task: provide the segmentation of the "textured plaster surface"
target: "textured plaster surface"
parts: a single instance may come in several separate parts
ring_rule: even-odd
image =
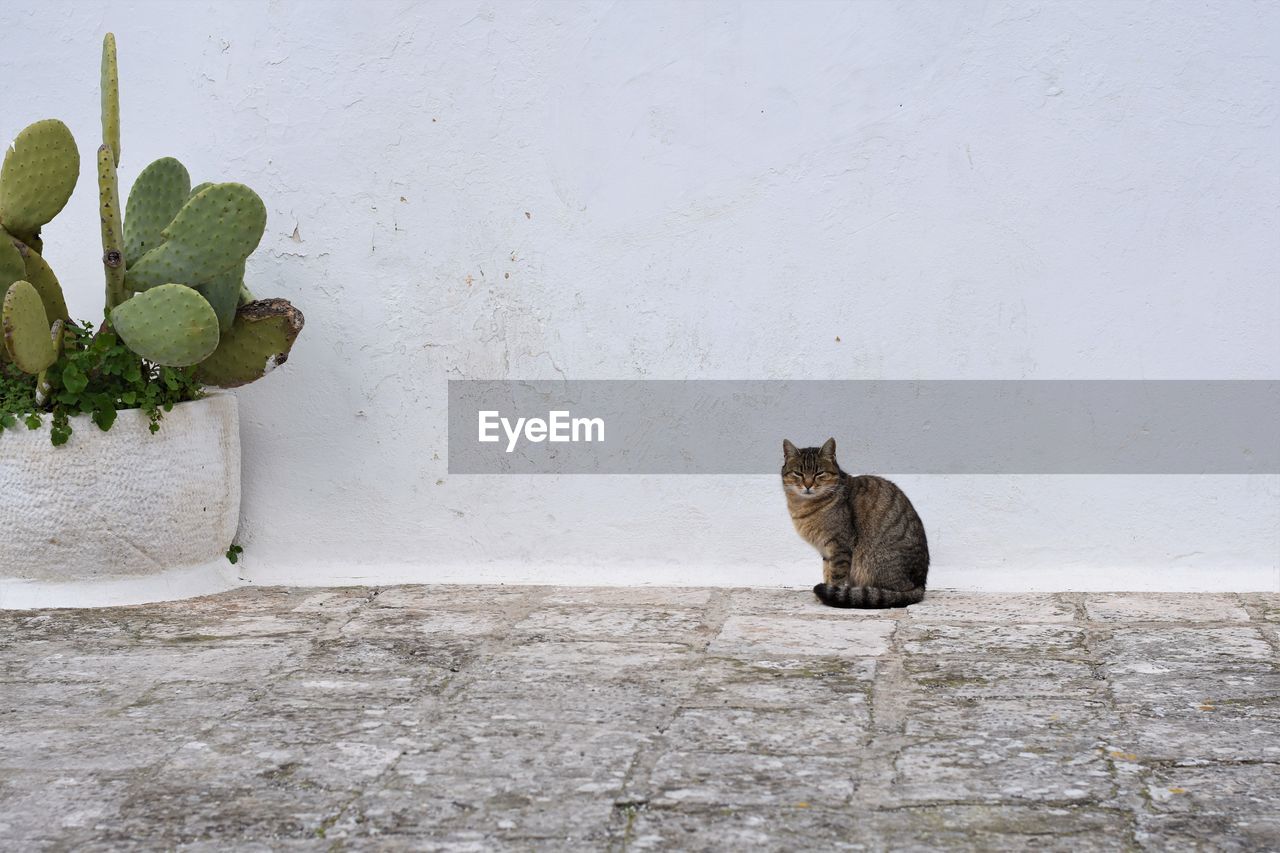
[[[51,445],[48,425],[35,431],[20,427],[0,434],[0,606],[11,606],[8,594],[23,595],[21,587],[86,582],[134,581],[196,567],[215,569],[237,532],[241,494],[241,448],[236,397],[217,392],[201,400],[180,404],[164,414],[158,433],[149,432],[149,418],[140,410],[122,411],[111,431],[101,432],[87,416],[76,417],[68,444],[58,447]],[[48,603],[72,604],[76,595],[47,596]],[[159,581],[153,593],[167,586]]]
[[[1279,5],[1263,3],[1025,3],[1014,0],[818,3],[376,2],[357,15],[344,3],[182,4],[125,0],[10,0],[5,17],[23,39],[0,55],[7,90],[4,134],[52,113],[68,121],[86,155],[98,140],[98,45],[106,28],[119,38],[125,184],[155,157],[179,155],[196,181],[234,179],[256,187],[268,205],[268,230],[247,275],[254,292],[294,299],[308,322],[288,364],[238,394],[244,406],[243,570],[256,582],[506,581],[599,583],[602,564],[614,582],[803,585],[817,572],[809,550],[791,534],[774,477],[453,477],[445,470],[447,378],[1273,379],[1280,375],[1277,198],[1280,194]],[[1275,477],[909,477],[901,479],[931,530],[938,584],[996,589],[1280,589],[1280,481]],[[96,317],[102,294],[92,157],[82,156],[84,175],[69,208],[45,230],[48,253],[77,316]],[[793,441],[856,440],[843,423],[813,423],[797,412]]]
[[[1280,596],[1273,594],[1161,597],[1067,593],[990,596],[933,591],[923,607],[883,613],[825,610],[804,591],[733,589],[612,590],[556,587],[417,587],[331,589],[255,588],[180,603],[100,610],[0,612],[0,838],[7,849],[608,850],[1259,850],[1280,848]]]

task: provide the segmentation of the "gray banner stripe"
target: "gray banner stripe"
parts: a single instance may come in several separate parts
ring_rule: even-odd
[[[450,474],[761,474],[779,470],[783,437],[805,447],[835,436],[842,468],[855,472],[959,474],[1280,474],[1280,380],[1132,381],[1021,380],[941,381],[641,380],[529,381],[450,380],[448,467]],[[498,440],[480,441],[482,411],[487,435]]]

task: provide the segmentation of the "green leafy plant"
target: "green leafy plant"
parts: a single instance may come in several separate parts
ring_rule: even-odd
[[[85,413],[103,431],[114,425],[119,409],[140,409],[149,416],[151,433],[157,431],[164,412],[170,411],[175,404],[201,398],[204,392],[192,369],[164,367],[144,360],[122,343],[109,328],[96,333],[92,325],[72,323],[64,324],[64,348],[62,357],[46,371],[46,402],[38,407],[35,402],[36,385],[30,376],[6,366],[0,379],[0,429],[15,427],[20,419],[29,429],[38,429],[44,422],[39,410],[49,413],[51,440],[54,445],[64,444],[71,436],[70,417]]]
[[[243,547],[237,544],[232,544],[228,549],[225,556],[230,563],[234,565],[238,563],[240,556],[243,552]]]
[[[305,320],[300,312],[284,299],[257,300],[244,284],[246,261],[262,239],[266,222],[265,204],[251,189],[240,183],[204,183],[193,188],[186,168],[168,156],[149,164],[135,181],[122,210],[116,170],[120,160],[119,89],[114,35],[104,38],[101,70],[103,143],[97,153],[100,216],[105,278],[105,321],[98,327],[72,322],[57,278],[42,256],[41,229],[63,208],[75,187],[80,161],[75,141],[64,124],[53,119],[35,123],[21,132],[6,155],[0,175],[0,330],[0,428],[10,428],[21,419],[28,427],[39,428],[42,413],[50,413],[53,444],[66,443],[71,415],[88,413],[102,430],[110,429],[120,408],[143,408],[155,432],[162,411],[202,395],[202,386],[235,387],[257,380],[286,360]]]

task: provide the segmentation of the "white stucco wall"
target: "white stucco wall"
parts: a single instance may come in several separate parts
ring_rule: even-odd
[[[237,179],[256,187],[269,207],[268,233],[249,267],[255,293],[287,297],[304,309],[308,324],[287,367],[242,392],[244,576],[256,582],[518,581],[811,584],[818,560],[792,533],[774,477],[452,477],[444,469],[446,378],[1275,378],[1280,376],[1280,7],[1270,3],[978,2],[804,4],[136,2],[7,2],[9,41],[0,58],[5,135],[46,115],[64,118],[82,143],[83,177],[73,202],[45,235],[74,312],[97,317],[102,293],[91,152],[98,141],[98,48],[103,31],[115,30],[121,51],[124,181],[157,156],[178,155],[196,180]],[[899,478],[924,514],[934,548],[933,585],[1002,588],[1280,588],[1280,477],[933,477]]]

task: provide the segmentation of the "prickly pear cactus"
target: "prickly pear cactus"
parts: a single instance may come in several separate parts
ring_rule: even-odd
[[[78,179],[79,155],[73,138],[64,124],[52,119],[34,123],[20,132],[5,156],[0,172],[0,296],[6,298],[15,283],[21,281],[25,286],[15,291],[13,335],[24,356],[17,364],[21,369],[43,362],[43,347],[48,341],[48,319],[66,318],[67,309],[58,279],[39,253],[43,245],[38,233],[65,205]],[[35,293],[45,315],[44,330],[40,342],[30,336],[26,308],[31,291]],[[10,362],[12,355],[7,344],[0,347],[0,362]]]
[[[174,219],[186,203],[190,194],[190,177],[185,167],[177,159],[166,157],[155,161],[145,168],[135,181],[129,193],[124,222],[125,268],[134,266],[144,254],[161,245],[164,240],[162,232]]]
[[[25,278],[26,274],[26,264],[18,247],[20,243],[6,236],[0,236],[0,292],[7,292],[9,285],[18,280]]]
[[[219,275],[206,284],[194,286],[196,290],[209,301],[219,319],[220,329],[224,334],[230,330],[236,317],[236,311],[239,306],[245,271],[244,261]]]
[[[244,262],[260,242],[266,223],[266,209],[258,195],[242,184],[223,183],[212,185],[190,199],[162,231],[163,243],[142,256],[127,272],[126,283],[130,290],[138,292],[167,283],[179,282],[193,286],[209,284],[222,273]]]
[[[119,93],[116,44],[114,34],[108,32],[104,37],[101,64],[100,85],[103,144],[109,147],[113,153],[113,165],[118,167],[121,154],[121,139],[119,109]]]
[[[14,241],[14,245],[24,262],[25,272],[24,278],[34,287],[40,296],[47,316],[52,320],[62,320],[69,319],[69,314],[62,289],[58,280],[52,269],[40,254],[18,241]]]
[[[255,381],[287,360],[290,350],[304,323],[304,316],[285,299],[268,299],[253,302],[238,308],[232,329],[224,334],[215,352],[197,366],[196,376],[203,383],[224,388],[235,387]]]
[[[219,345],[219,324],[214,310],[200,294],[185,285],[171,283],[158,286],[132,297],[111,311],[110,320],[116,332],[128,347],[143,358],[164,366],[184,367],[198,364],[212,354]]]
[[[62,355],[64,336],[75,358],[85,357],[96,341],[107,347],[123,344],[152,366],[196,368],[182,379],[194,389],[194,377],[205,384],[232,388],[253,381],[285,361],[303,325],[303,315],[284,299],[257,300],[245,285],[246,261],[262,240],[266,224],[266,207],[256,193],[239,182],[205,182],[192,187],[188,171],[176,158],[161,158],[145,168],[134,183],[124,206],[117,172],[121,153],[120,100],[115,38],[108,33],[103,42],[101,67],[102,143],[97,152],[99,208],[106,288],[104,329],[118,336],[109,339],[71,321],[59,280],[42,255],[41,229],[65,206],[76,184],[80,164],[78,148],[65,124],[51,119],[35,123],[20,132],[0,165],[0,360],[37,377],[35,403],[44,407],[59,386],[62,402],[44,409],[58,413],[69,387],[61,385],[68,373],[48,370]],[[169,384],[176,396],[193,393]],[[76,383],[90,381],[86,373]]]
[[[0,226],[11,235],[29,244],[35,242],[42,227],[63,209],[78,180],[80,159],[73,137],[66,125],[56,119],[48,119],[31,125],[19,133],[6,153],[0,172]]]
[[[126,267],[124,253],[123,216],[119,200],[118,178],[112,149],[106,144],[98,148],[99,207],[103,253],[102,259],[106,276],[106,312],[110,311],[128,297],[125,285]]]
[[[25,281],[18,281],[9,286],[3,302],[1,325],[3,329],[3,342],[8,355],[15,366],[29,374],[40,374],[55,362],[57,354],[49,322],[39,295],[31,284]],[[60,337],[60,325],[56,335]]]

